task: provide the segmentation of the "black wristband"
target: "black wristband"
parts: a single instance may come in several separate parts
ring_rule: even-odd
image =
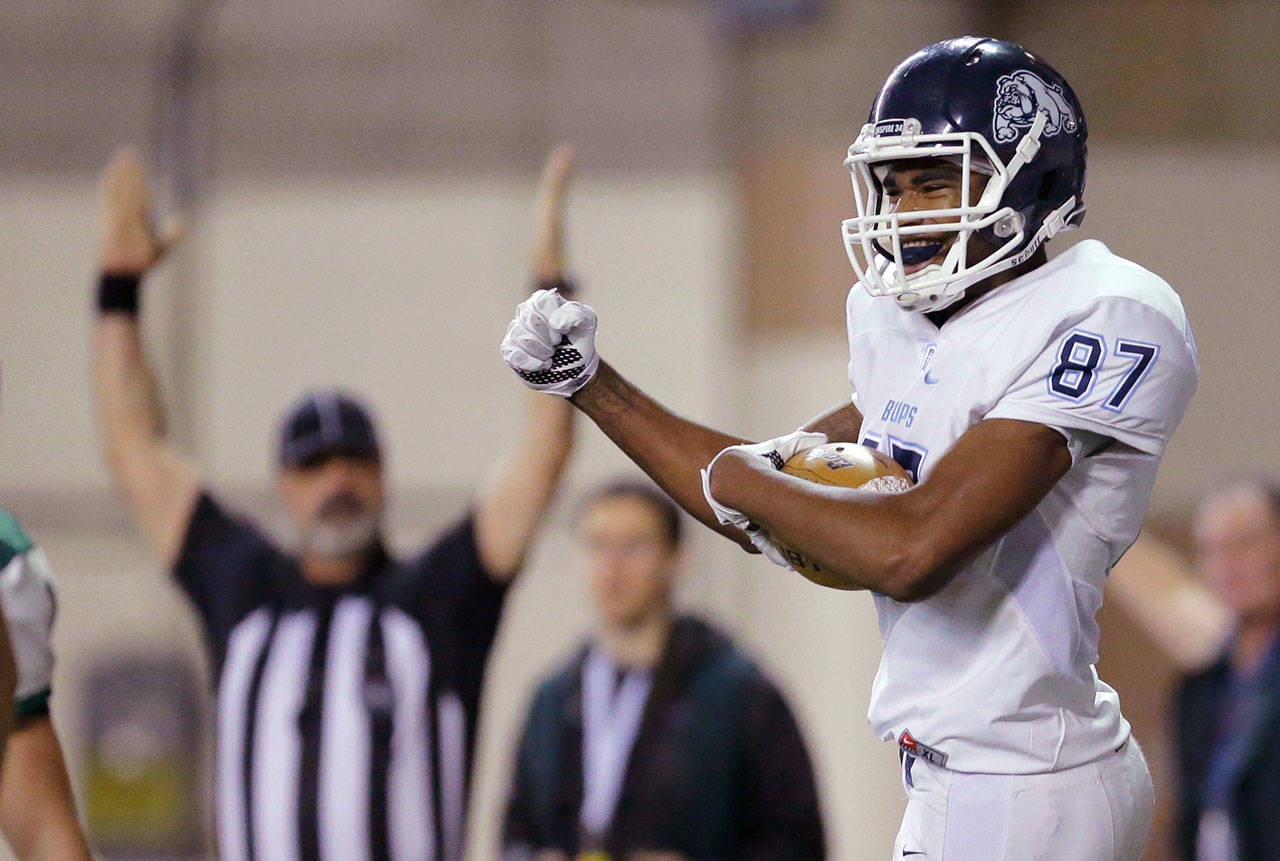
[[[538,281],[535,289],[554,290],[558,291],[562,296],[568,299],[572,299],[576,296],[577,290],[576,283],[570,279],[565,277],[560,277],[556,278],[544,279]]]
[[[104,272],[100,276],[97,297],[97,309],[100,314],[121,313],[131,316],[137,316],[139,309],[139,298],[141,279],[139,275]]]

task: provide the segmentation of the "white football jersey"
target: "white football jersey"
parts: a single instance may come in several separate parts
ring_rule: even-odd
[[[1091,762],[1120,747],[1130,735],[1115,692],[1097,677],[1098,611],[1107,574],[1139,532],[1162,451],[1196,388],[1198,368],[1195,345],[1179,298],[1163,280],[1090,239],[980,298],[937,329],[924,315],[901,310],[891,298],[872,298],[858,285],[848,295],[849,374],[863,418],[861,442],[887,452],[922,481],[968,427],[989,418],[1031,420],[1060,430],[1067,439],[1074,464],[1032,513],[962,569],[946,587],[926,600],[908,604],[875,595],[884,649],[867,716],[878,735],[910,746],[937,764],[959,771],[1016,774],[1054,771]]]

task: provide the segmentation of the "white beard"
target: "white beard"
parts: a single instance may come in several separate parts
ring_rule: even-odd
[[[299,552],[304,555],[311,554],[327,557],[348,557],[365,551],[375,542],[380,532],[381,520],[378,511],[369,511],[352,518],[334,518],[320,520],[300,532],[298,536]]]

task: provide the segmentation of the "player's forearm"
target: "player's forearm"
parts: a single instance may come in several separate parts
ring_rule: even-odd
[[[719,458],[711,480],[711,492],[719,502],[741,511],[766,530],[775,541],[800,550],[845,589],[868,589],[901,600],[916,600],[939,562],[924,555],[925,544],[909,542],[906,527],[917,515],[907,494],[875,494],[819,485],[781,473],[761,459],[729,455]]]
[[[43,817],[43,821],[33,824],[32,832],[8,838],[19,857],[52,861],[74,861],[92,858],[84,833],[69,802],[52,811],[33,811],[31,815]]]
[[[756,552],[741,529],[719,525],[703,495],[699,470],[710,462],[721,449],[743,442],[742,438],[724,434],[674,415],[624,379],[603,361],[595,378],[571,398],[572,402],[597,424],[610,439],[693,517],[752,552]]]
[[[573,445],[575,411],[564,399],[530,393],[527,397],[527,419],[515,449],[504,455],[480,494],[476,516],[477,541],[485,567],[498,578],[507,579],[518,571],[559,488]]]
[[[14,709],[7,704],[13,703],[17,679],[17,668],[8,631],[8,627],[5,616],[0,607],[0,765],[6,759],[7,743],[14,725]]]
[[[84,834],[76,820],[64,819],[47,828],[39,835],[31,854],[21,856],[37,859],[48,859],[48,861],[75,861],[80,858],[89,861],[93,858]]]
[[[0,782],[0,829],[19,857],[42,859],[87,859],[91,857],[75,808],[72,791],[58,740],[48,715],[28,720],[15,734],[12,756],[5,764]]]
[[[812,557],[827,574],[902,601],[922,600],[943,588],[965,563],[1028,516],[1073,464],[1064,437],[1054,429],[1033,422],[993,419],[975,425],[939,460],[926,480],[903,494],[878,495],[859,490],[818,486],[776,471],[761,458],[733,452],[719,459],[710,480],[714,498],[761,524],[774,539]]]

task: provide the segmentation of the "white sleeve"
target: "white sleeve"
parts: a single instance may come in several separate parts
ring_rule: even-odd
[[[41,712],[46,708],[51,686],[53,663],[51,636],[55,605],[46,556],[37,546],[13,557],[0,574],[0,596],[17,669],[17,685],[15,691],[15,705],[20,717]]]
[[[1105,447],[1111,438],[1092,431],[1058,425],[1051,425],[1052,429],[1060,433],[1066,440],[1073,464],[1093,453]]]
[[[1078,430],[1103,435],[1158,457],[1186,410],[1197,383],[1198,367],[1193,341],[1163,313],[1135,299],[1109,296],[1055,327],[984,418],[1007,418],[1039,422],[1063,431]]]

